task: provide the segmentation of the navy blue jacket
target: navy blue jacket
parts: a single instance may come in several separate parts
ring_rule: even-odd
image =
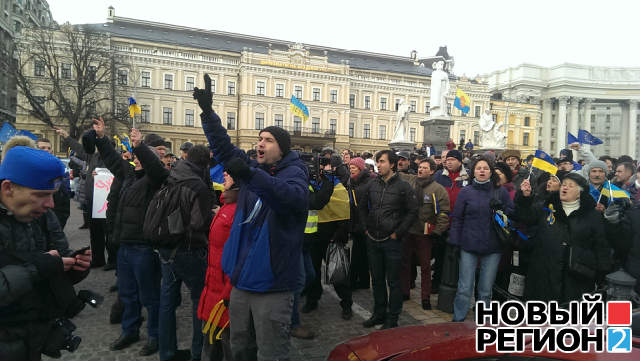
[[[218,162],[224,163],[236,157],[243,159],[249,164],[252,175],[246,182],[237,181],[240,187],[234,219],[228,240],[225,244],[222,259],[222,270],[230,277],[231,283],[235,288],[256,292],[293,291],[298,287],[297,283],[299,275],[303,238],[308,212],[308,169],[296,152],[290,152],[276,164],[268,166],[259,164],[254,160],[250,160],[244,152],[233,145],[217,114],[212,112],[209,114],[201,113],[202,125],[210,147]]]
[[[496,198],[502,202],[505,214],[512,216],[514,212],[514,206],[508,192],[502,187],[498,188],[494,188],[491,182],[484,184],[479,184],[472,181],[470,185],[461,189],[456,202],[456,205],[451,215],[452,221],[449,243],[460,246],[465,251],[478,254],[488,254],[500,252],[501,250],[499,241],[491,224],[492,220],[492,212],[489,206],[490,201],[492,197],[492,187]]]

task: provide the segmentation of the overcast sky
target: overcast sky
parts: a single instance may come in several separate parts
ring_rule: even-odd
[[[551,66],[566,62],[591,65],[640,67],[640,50],[637,42],[640,19],[640,1],[547,0],[529,1],[517,0],[505,1],[493,0],[415,1],[393,0],[382,1],[340,0],[307,1],[184,0],[167,2],[154,0],[48,0],[54,19],[60,23],[100,23],[106,21],[108,5],[115,6],[117,16],[127,17],[205,29],[233,32],[332,47],[407,56],[415,49],[420,57],[434,55],[440,45],[447,45],[449,52],[455,59],[454,74],[472,76],[527,63]]]

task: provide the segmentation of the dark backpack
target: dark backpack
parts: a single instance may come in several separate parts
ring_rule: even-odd
[[[190,206],[184,202],[184,192],[189,190],[183,183],[190,179],[186,179],[179,182],[167,182],[161,188],[153,197],[149,204],[145,217],[143,228],[144,238],[149,241],[154,248],[174,248],[178,246],[180,242],[184,242],[188,237],[188,226],[190,209],[185,209]]]

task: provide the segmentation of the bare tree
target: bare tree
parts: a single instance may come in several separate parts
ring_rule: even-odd
[[[19,93],[25,100],[27,104],[19,102],[18,107],[26,111],[49,126],[67,127],[69,135],[77,139],[82,131],[90,126],[92,118],[101,117],[114,128],[117,121],[128,125],[129,119],[117,105],[125,97],[126,85],[121,86],[117,79],[120,62],[111,46],[108,34],[66,24],[56,29],[26,29],[16,45],[15,52],[17,60],[15,67],[16,80]]]

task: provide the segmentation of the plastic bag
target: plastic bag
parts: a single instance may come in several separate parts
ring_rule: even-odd
[[[349,278],[350,256],[350,251],[346,244],[337,242],[330,242],[328,246],[325,261],[325,284],[336,284],[347,283]]]

